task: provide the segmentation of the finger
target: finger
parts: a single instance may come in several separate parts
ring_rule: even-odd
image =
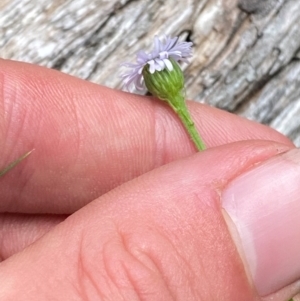
[[[22,250],[37,240],[66,218],[66,216],[60,215],[36,215],[16,214],[2,213],[0,216],[0,261],[4,260],[14,254]]]
[[[62,299],[64,295],[73,300],[100,299],[117,300],[251,300],[259,300],[256,291],[246,274],[244,266],[230,235],[222,213],[220,197],[230,184],[251,168],[280,152],[287,150],[284,146],[269,142],[258,141],[254,142],[242,142],[211,149],[152,171],[109,192],[71,216],[30,247],[0,264],[0,296],[4,300],[18,300],[19,295],[24,300]]]
[[[0,179],[0,212],[46,213],[67,214],[75,211],[90,201],[117,186],[156,167],[177,159],[191,155],[195,150],[178,119],[171,110],[161,103],[142,97],[113,90],[80,80],[55,71],[31,65],[1,60],[0,92],[0,134],[1,148],[0,152],[1,166],[6,166],[27,151],[35,150],[28,158]],[[291,145],[290,141],[273,130],[222,111],[191,102],[189,107],[206,144],[210,147],[241,140],[252,139],[272,140]]]

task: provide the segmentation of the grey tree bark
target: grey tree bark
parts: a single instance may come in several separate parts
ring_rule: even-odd
[[[190,64],[185,67],[188,98],[207,103],[271,126],[289,137],[300,147],[300,87],[299,83],[300,65],[300,2],[296,0],[160,0],[65,0],[2,0],[0,4],[0,57],[35,63],[59,70],[113,88],[120,88],[120,64],[125,61],[134,61],[136,51],[142,48],[150,49],[154,35],[179,35],[183,39],[194,41],[194,55]]]

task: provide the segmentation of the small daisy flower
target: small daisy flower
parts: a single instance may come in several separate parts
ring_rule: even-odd
[[[192,50],[191,52],[192,42],[179,42],[177,37],[173,38],[167,36],[163,42],[159,38],[155,37],[154,50],[148,54],[143,51],[138,52],[137,59],[135,64],[129,63],[122,64],[132,70],[122,75],[124,87],[129,91],[131,86],[134,85],[137,90],[144,90],[145,86],[151,94],[168,103],[181,120],[197,149],[200,151],[205,149],[205,145],[201,138],[189,113],[186,105],[183,90],[184,92],[184,78],[183,73],[178,63],[180,61],[185,61],[192,56]]]
[[[174,69],[170,59],[172,59],[176,62],[181,61],[188,62],[188,58],[192,57],[192,50],[191,48],[193,44],[192,42],[187,42],[179,41],[177,36],[173,38],[169,37],[165,37],[162,42],[158,37],[155,37],[154,42],[154,48],[152,52],[148,53],[142,50],[137,53],[136,63],[125,63],[122,65],[131,69],[131,70],[121,76],[123,79],[123,85],[129,92],[132,85],[139,90],[143,90],[145,89],[143,73],[143,70],[146,65],[148,65],[150,74],[152,74],[156,71],[161,71],[165,69],[171,71]]]

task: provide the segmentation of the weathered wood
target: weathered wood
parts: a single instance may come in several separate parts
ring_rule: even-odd
[[[188,97],[203,102],[231,111],[274,127],[291,138],[300,147],[300,87],[299,83],[300,63],[300,2],[296,0],[179,0],[130,0],[93,0],[70,0],[66,1],[30,0],[2,0],[0,4],[0,57],[35,63],[59,70],[109,87],[120,88],[120,63],[127,61],[134,61],[136,51],[142,48],[150,49],[154,34],[180,35],[182,39],[188,39],[194,42],[194,56],[190,64],[185,67]]]

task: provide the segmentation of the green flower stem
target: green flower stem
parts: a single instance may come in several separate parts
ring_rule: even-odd
[[[181,120],[186,130],[189,134],[195,145],[198,151],[202,151],[206,149],[206,147],[195,126],[195,124],[191,117],[191,116],[186,105],[185,100],[182,94],[178,94],[178,95],[172,98],[172,100],[167,100],[167,101],[172,108],[177,114]]]
[[[170,68],[166,68],[161,71],[156,71],[153,73],[150,72],[148,63],[145,65],[142,71],[146,86],[150,93],[155,96],[164,101],[167,101],[168,103],[178,115],[194,143],[198,151],[202,151],[206,149],[205,145],[201,138],[189,113],[186,104],[185,99],[183,95],[184,87],[184,77],[181,69],[177,62],[171,58],[169,58],[170,64],[171,62],[173,68],[170,71]]]
[[[1,170],[0,171],[0,177],[4,176],[4,175],[18,164],[31,154],[33,150],[32,150],[28,152],[23,155],[16,160],[11,163],[5,168]]]

